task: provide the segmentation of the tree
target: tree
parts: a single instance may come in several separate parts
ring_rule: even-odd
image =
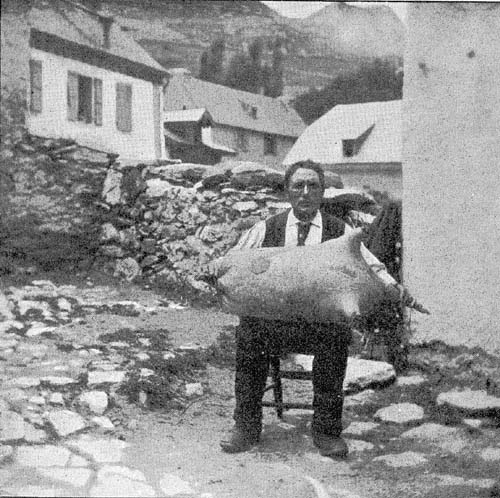
[[[263,71],[264,89],[264,95],[276,98],[283,94],[283,64],[284,60],[283,51],[283,42],[280,38],[276,38],[272,44],[271,48],[272,50],[272,59],[271,66],[265,66]]]
[[[238,54],[232,57],[226,72],[225,85],[237,89],[253,93],[260,93],[263,86],[263,67],[262,63],[263,49],[261,39],[257,39],[249,46],[247,54]]]
[[[200,61],[200,65],[199,78],[203,80],[221,84],[224,79],[224,67],[225,45],[225,41],[223,38],[219,38],[214,40],[207,51],[203,52]]]
[[[402,99],[403,74],[392,61],[376,59],[371,62],[362,64],[356,72],[346,75],[341,75],[336,78],[328,85],[320,90],[312,90],[296,98],[292,103],[296,110],[306,123],[311,123],[323,115],[336,105],[341,104],[361,103],[368,102]]]

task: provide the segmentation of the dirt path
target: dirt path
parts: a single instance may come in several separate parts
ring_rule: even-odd
[[[154,331],[167,330],[172,350],[184,347],[204,350],[235,325],[235,318],[213,310],[197,310],[166,302],[150,291],[136,288],[88,285],[56,291],[57,296],[79,296],[84,302],[78,317],[58,324],[52,332],[27,337],[29,312],[23,317],[25,329],[0,333],[0,366],[3,372],[0,393],[0,411],[12,420],[21,415],[21,427],[0,427],[0,495],[65,496],[187,496],[199,498],[383,498],[417,497],[432,498],[464,498],[500,496],[495,488],[500,472],[500,419],[496,417],[451,417],[436,409],[435,396],[453,386],[476,388],[473,355],[463,364],[463,353],[448,377],[442,373],[451,361],[441,352],[425,351],[407,375],[385,389],[346,396],[344,424],[351,455],[343,461],[321,457],[313,445],[309,430],[311,411],[289,411],[281,422],[270,408],[265,410],[263,441],[249,453],[229,456],[219,450],[219,441],[232,424],[233,394],[233,370],[216,364],[200,370],[188,381],[201,383],[203,395],[193,396],[183,410],[151,410],[129,402],[112,386],[93,388],[106,390],[109,403],[104,415],[113,420],[114,428],[105,428],[90,424],[91,414],[83,411],[84,428],[58,437],[43,418],[52,410],[51,395],[61,393],[66,411],[77,412],[76,387],[47,384],[46,375],[75,378],[92,364],[112,363],[118,368],[132,368],[131,356],[153,354],[149,338],[138,342],[126,335],[122,341],[112,338],[126,328],[139,337],[146,330],[154,339]],[[421,407],[424,415],[406,423],[383,421],[375,416],[377,411],[397,403],[413,403]],[[296,381],[288,384],[285,396],[308,398],[311,394],[310,384]],[[481,366],[490,368],[490,379],[497,379],[500,369],[483,362]],[[37,384],[15,386],[23,378],[43,380]],[[35,438],[25,424],[38,430]]]

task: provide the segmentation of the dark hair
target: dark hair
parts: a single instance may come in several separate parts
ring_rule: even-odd
[[[321,165],[311,160],[306,160],[302,161],[299,161],[290,165],[286,170],[284,180],[285,188],[288,188],[291,179],[295,172],[299,169],[309,169],[315,171],[318,175],[321,186],[324,191],[325,187],[325,176],[324,171]]]

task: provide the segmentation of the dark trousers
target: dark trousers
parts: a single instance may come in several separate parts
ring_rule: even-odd
[[[271,321],[241,316],[236,338],[236,365],[235,388],[236,405],[234,415],[237,428],[255,434],[261,433],[262,425],[262,400],[269,368],[269,354],[283,354],[290,352],[314,355],[313,366],[313,404],[314,412],[312,426],[313,431],[330,435],[339,435],[342,430],[343,384],[347,364],[348,348],[351,335],[350,328],[331,324],[312,324],[304,322],[293,322]]]

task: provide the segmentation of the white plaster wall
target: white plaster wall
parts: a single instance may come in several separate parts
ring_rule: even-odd
[[[214,142],[224,145],[238,151],[237,160],[246,161],[253,161],[263,163],[271,166],[278,167],[282,162],[284,158],[293,145],[294,141],[292,138],[276,136],[276,155],[264,155],[264,134],[257,132],[246,130],[245,132],[247,137],[248,149],[246,152],[238,150],[237,129],[225,126],[215,125],[212,130]]]
[[[31,49],[31,58],[42,61],[42,113],[30,115],[28,125],[31,134],[50,137],[72,138],[80,144],[101,150],[120,154],[120,158],[135,159],[156,159],[158,154],[158,141],[155,141],[155,133],[159,133],[160,127],[153,121],[159,118],[159,113],[154,111],[154,103],[159,101],[153,97],[154,87],[153,83],[128,76],[35,49]],[[86,76],[103,79],[103,126],[88,123],[69,121],[67,115],[67,75],[69,70]],[[115,121],[116,115],[116,82],[132,84],[132,131],[128,133],[117,130]]]
[[[404,279],[414,296],[431,309],[432,315],[428,318],[413,312],[412,321],[417,331],[415,339],[419,341],[443,340],[447,343],[481,347],[492,352],[500,353],[500,5],[475,3],[414,3],[408,5],[408,25],[409,33],[406,57],[403,108],[403,190]]]

